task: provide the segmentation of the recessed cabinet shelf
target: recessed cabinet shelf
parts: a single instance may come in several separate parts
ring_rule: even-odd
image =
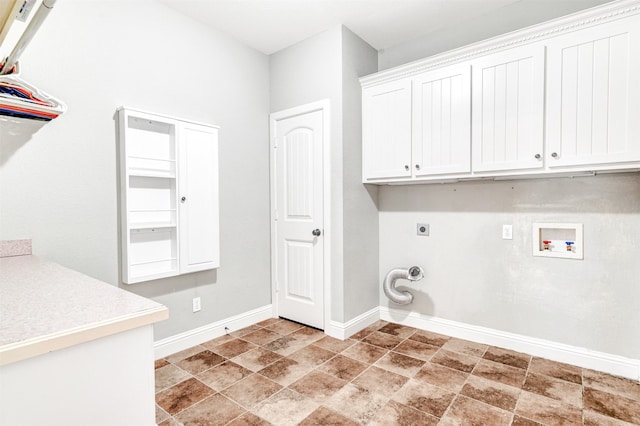
[[[152,222],[143,222],[141,223],[133,223],[129,225],[129,229],[133,230],[140,229],[146,229],[165,228],[176,227],[175,223]]]
[[[150,229],[130,230],[129,263],[129,276],[134,280],[150,275],[158,276],[162,274],[165,276],[175,275],[178,270],[177,257],[177,241],[175,228],[167,228],[159,229],[154,228]]]
[[[171,160],[156,158],[134,157],[129,155],[128,159],[129,167],[129,174],[137,176],[162,177],[175,178],[176,163],[175,160]]]
[[[117,116],[120,158],[120,178],[122,266],[122,281],[129,284],[219,267],[218,190],[218,180],[217,127],[202,125],[178,119],[124,108],[118,110]]]

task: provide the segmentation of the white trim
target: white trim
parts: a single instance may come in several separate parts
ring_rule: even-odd
[[[420,329],[439,333],[454,337],[513,350],[548,359],[636,380],[640,380],[640,359],[633,359],[550,341],[502,331],[429,316],[380,306],[380,319]]]
[[[380,307],[376,307],[358,316],[345,323],[341,323],[334,321],[330,321],[330,326],[325,329],[325,334],[341,340],[345,340],[354,334],[374,323],[380,319]]]
[[[338,339],[345,340],[359,331],[381,319],[386,321],[476,342],[513,350],[544,358],[640,381],[640,359],[634,359],[536,338],[429,316],[417,313],[380,306],[372,309],[344,323],[330,321],[325,330],[325,334]],[[200,344],[225,334],[225,325],[232,331],[247,327],[272,317],[273,305],[267,305],[260,308],[154,342],[155,359],[159,359],[180,351]]]
[[[270,114],[270,190],[271,254],[271,280],[272,294],[273,316],[278,317],[276,274],[277,260],[275,256],[276,250],[276,233],[274,216],[275,208],[275,188],[274,145],[276,136],[275,131],[275,122],[288,118],[321,110],[323,114],[323,226],[324,250],[323,254],[324,320],[324,330],[330,329],[331,307],[331,215],[331,152],[330,99],[324,99],[318,101],[276,112]]]
[[[175,116],[161,113],[152,112],[135,108],[131,108],[123,105],[117,108],[114,118],[116,121],[117,119],[118,112],[122,111],[133,112],[137,115],[149,115],[151,119],[157,118],[159,117],[167,119],[171,121],[181,121],[189,123],[194,124],[220,129],[220,126],[198,121],[196,121]]]
[[[264,320],[271,318],[273,310],[272,305],[268,305],[237,315],[185,332],[154,342],[154,353],[155,359],[159,359],[205,342],[226,334],[225,327],[228,327],[231,332],[250,326]]]

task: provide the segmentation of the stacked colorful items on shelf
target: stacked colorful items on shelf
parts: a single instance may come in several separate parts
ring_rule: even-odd
[[[60,101],[19,78],[19,58],[55,4],[57,0],[43,0],[33,17],[26,27],[10,54],[0,63],[0,116],[5,116],[45,121],[49,121],[56,118],[66,110],[66,106]],[[14,21],[26,21],[35,1],[19,0],[8,1],[0,0],[0,47],[6,40],[6,36]]]
[[[13,74],[0,76],[0,115],[38,120],[49,121],[56,118],[66,110],[66,106],[61,102],[33,86],[30,85]]]

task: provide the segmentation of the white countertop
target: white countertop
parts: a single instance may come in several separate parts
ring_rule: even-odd
[[[163,305],[51,262],[30,255],[0,258],[0,366],[18,361],[160,321],[168,318],[168,309]]]

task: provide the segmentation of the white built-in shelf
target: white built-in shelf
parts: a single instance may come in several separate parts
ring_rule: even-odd
[[[177,226],[175,223],[152,222],[144,222],[142,223],[133,223],[129,225],[129,229],[131,230],[148,229],[152,229],[173,228]]]
[[[175,174],[166,174],[163,172],[156,171],[154,170],[143,171],[139,170],[134,170],[129,173],[130,176],[135,177],[149,177],[158,178],[175,179]]]
[[[120,107],[117,114],[120,161],[121,238],[122,250],[122,280],[129,284],[219,267],[219,258],[217,148],[219,131],[216,127],[197,124],[174,118]]]
[[[135,156],[130,155],[127,157],[131,160],[142,160],[157,161],[161,162],[176,163],[175,159],[171,159],[155,157],[151,157]]]
[[[128,163],[129,175],[144,177],[157,177],[176,178],[176,160],[172,159],[152,157],[128,156]]]

